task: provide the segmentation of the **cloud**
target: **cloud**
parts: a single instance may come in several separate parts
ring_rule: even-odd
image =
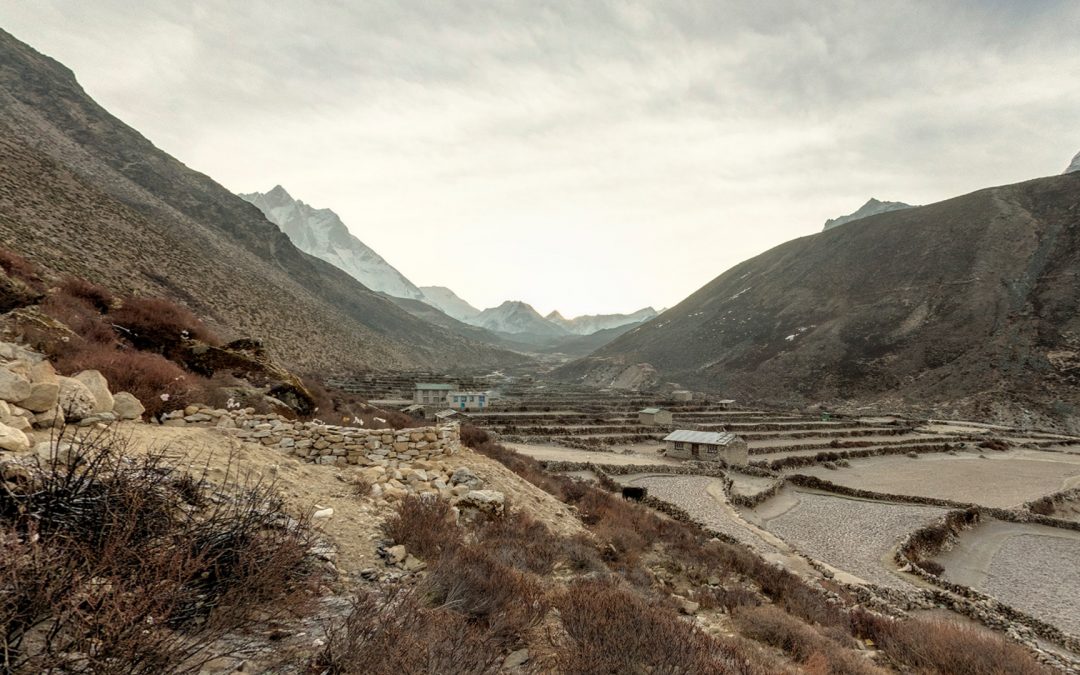
[[[1073,80],[1080,69],[1080,7],[1068,2],[709,2],[702,0],[559,2],[457,2],[401,1],[270,3],[39,0],[33,3],[2,0],[0,22],[17,36],[72,67],[93,97],[172,154],[237,191],[265,190],[279,182],[308,203],[335,209],[354,232],[417,283],[446,285],[482,307],[515,297],[568,314],[632,310],[644,305],[671,306],[731,265],[785,240],[817,231],[826,218],[852,211],[871,196],[923,204],[982,187],[1058,172],[1080,145],[1080,91]]]

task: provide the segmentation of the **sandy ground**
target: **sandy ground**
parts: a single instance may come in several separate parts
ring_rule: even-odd
[[[1080,532],[1048,527],[991,520],[963,534],[955,547],[936,559],[944,566],[947,580],[977,589],[995,597],[1003,602],[1051,623],[1074,635],[1080,635]]]
[[[193,427],[163,427],[154,425],[125,423],[117,426],[117,435],[130,440],[132,451],[146,451],[151,448],[164,448],[171,463],[187,466],[192,472],[200,472],[207,466],[209,479],[217,481],[224,479],[232,457],[231,471],[257,479],[274,480],[291,507],[298,511],[326,507],[335,509],[332,517],[315,521],[318,528],[332,539],[338,550],[335,563],[346,576],[377,564],[376,544],[383,536],[378,526],[391,511],[390,503],[355,496],[350,482],[358,467],[339,468],[306,463],[275,449],[256,444],[244,443],[213,429]],[[485,488],[501,491],[505,494],[512,508],[523,508],[560,534],[571,535],[584,531],[579,520],[569,508],[544,491],[522,480],[499,463],[464,448],[459,452],[442,460],[448,467],[467,466],[486,482]]]
[[[880,492],[940,498],[1004,508],[1016,506],[1040,496],[1080,485],[1080,456],[1021,449],[1003,453],[987,451],[984,460],[972,452],[957,455],[939,454],[926,454],[914,459],[899,455],[850,460],[850,467],[832,470],[819,466],[800,468],[792,471],[818,477],[845,486]]]
[[[615,452],[600,452],[588,451],[557,446],[514,443],[503,443],[509,448],[541,461],[591,462],[602,464],[627,465],[658,465],[662,464],[675,465],[681,464],[680,460],[668,458],[655,452],[657,445],[637,446],[630,447],[643,449],[631,454],[623,454]],[[645,452],[645,447],[651,450]]]
[[[759,493],[774,485],[775,479],[767,477],[749,476],[732,471],[728,471],[727,476],[733,481],[733,490],[737,493],[742,495],[751,496]]]
[[[946,513],[946,509],[850,499],[806,491],[786,489],[745,516],[757,519],[769,531],[776,534],[798,550],[835,568],[843,570],[862,580],[895,588],[910,588],[911,584],[897,573],[891,559],[891,552],[905,534]]]

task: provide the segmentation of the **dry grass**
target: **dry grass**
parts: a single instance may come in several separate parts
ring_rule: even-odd
[[[410,495],[400,501],[393,515],[383,523],[383,532],[397,544],[403,544],[409,552],[425,560],[435,560],[445,550],[458,544],[461,536],[452,520],[449,502],[441,499],[428,499]]]
[[[126,339],[139,349],[151,351],[166,351],[184,339],[196,339],[212,345],[220,345],[221,341],[189,310],[163,298],[136,296],[129,296],[124,298],[121,305],[110,312],[110,317],[114,324],[118,326]]]
[[[812,666],[814,671],[834,675],[876,675],[886,672],[851,650],[854,645],[852,639],[844,633],[836,634],[833,639],[824,635],[819,631],[773,606],[762,606],[738,609],[734,615],[736,624],[742,635],[780,649],[805,666]]]

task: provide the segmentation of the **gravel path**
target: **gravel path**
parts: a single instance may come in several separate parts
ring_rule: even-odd
[[[910,584],[888,570],[885,558],[904,535],[946,513],[946,509],[856,500],[807,492],[797,491],[795,504],[784,512],[765,521],[765,527],[805,554],[872,583],[895,588],[911,588]]]

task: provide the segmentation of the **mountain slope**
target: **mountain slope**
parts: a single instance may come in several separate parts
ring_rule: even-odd
[[[637,324],[655,317],[658,313],[653,307],[646,307],[630,314],[584,315],[569,319],[564,318],[558,311],[554,311],[545,317],[548,321],[561,326],[572,334],[586,336],[598,332],[633,324]]]
[[[479,315],[481,311],[458,296],[449,288],[438,286],[425,286],[420,289],[423,294],[422,300],[432,306],[437,308],[447,315],[459,321],[467,322]]]
[[[561,378],[590,381],[610,377],[613,370],[650,363],[663,378],[745,399],[782,402],[855,401],[962,412],[984,418],[1026,419],[1024,409],[1080,429],[1080,192],[1080,173],[984,190],[936,204],[870,216],[858,227],[844,227],[788,242],[727,271],[671,310],[557,373]]]
[[[832,219],[826,220],[823,230],[826,231],[844,224],[870,216],[891,211],[907,209],[913,207],[907,203],[898,202],[880,201],[874,198],[870,198],[866,203],[853,213]]]
[[[120,290],[164,295],[185,303],[227,336],[249,335],[264,339],[273,354],[288,363],[310,369],[341,370],[369,367],[464,367],[494,364],[517,357],[470,341],[410,315],[335,267],[302,252],[255,207],[161,151],[88,98],[69,69],[0,31],[0,239],[20,253],[54,272],[77,274]]]
[[[396,297],[422,299],[423,293],[387,261],[351,233],[336,213],[329,209],[316,209],[294,198],[279,184],[267,193],[239,194],[240,197],[258,207],[269,221],[277,225],[299,249],[331,264],[346,272],[370,289]]]

